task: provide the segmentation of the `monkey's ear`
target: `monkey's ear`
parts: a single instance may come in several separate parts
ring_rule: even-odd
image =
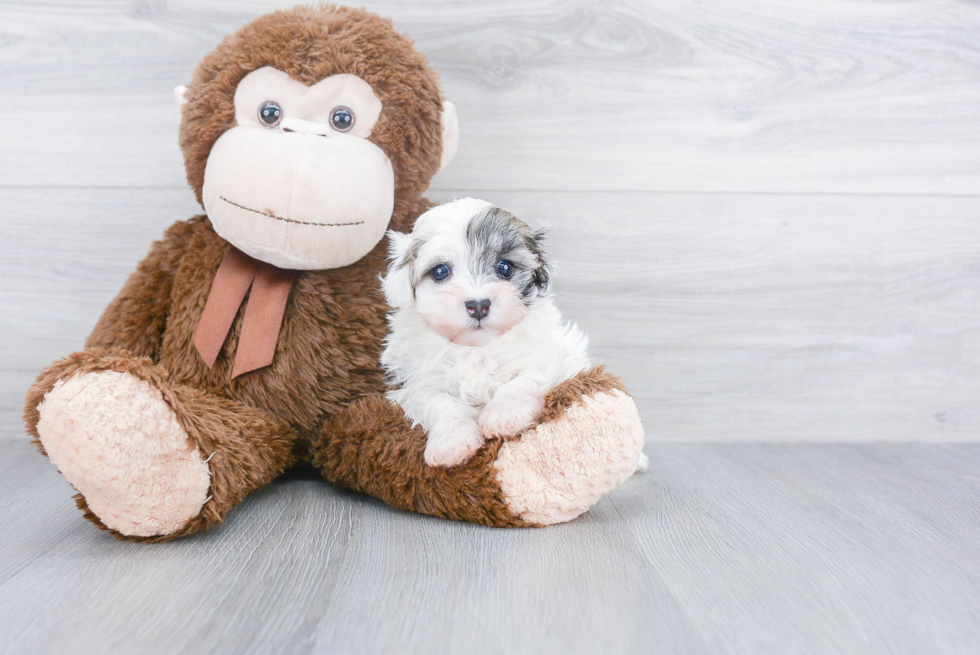
[[[178,110],[183,106],[183,105],[187,103],[186,92],[187,88],[186,85],[180,85],[175,87],[173,91]]]
[[[456,110],[454,104],[449,101],[444,101],[441,114],[442,140],[442,153],[440,165],[440,171],[444,169],[451,161],[456,153],[458,147],[459,137],[459,125]]]

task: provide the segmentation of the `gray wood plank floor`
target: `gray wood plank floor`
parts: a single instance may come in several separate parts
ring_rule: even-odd
[[[254,495],[218,529],[177,543],[149,546],[116,541],[81,520],[63,478],[23,440],[0,440],[0,653],[600,653],[980,653],[980,449],[978,445],[896,444],[842,445],[760,444],[664,444],[647,446],[652,464],[576,522],[546,529],[497,530],[399,513],[367,497],[337,491],[315,478],[285,479]]]

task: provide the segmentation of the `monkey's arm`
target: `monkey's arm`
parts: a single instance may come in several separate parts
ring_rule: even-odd
[[[360,398],[326,422],[314,447],[315,464],[325,477],[336,484],[367,493],[401,509],[499,527],[545,525],[571,520],[595,504],[604,495],[632,476],[643,444],[643,432],[636,407],[618,379],[600,367],[587,370],[551,389],[545,397],[543,410],[536,424],[517,438],[489,440],[463,464],[449,468],[428,466],[423,458],[427,437],[421,427],[413,427],[400,408],[378,393]]]
[[[193,227],[193,222],[182,221],[175,224],[166,231],[162,239],[154,243],[149,252],[130,276],[120,292],[104,311],[85,344],[86,348],[122,348],[136,356],[147,356],[157,363],[170,308],[173,279]]]

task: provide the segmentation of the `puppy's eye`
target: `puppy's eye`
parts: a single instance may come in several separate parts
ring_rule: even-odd
[[[330,120],[332,126],[336,131],[345,132],[349,131],[354,126],[355,118],[353,112],[348,108],[343,106],[339,106],[332,111]]]
[[[277,103],[273,101],[266,101],[260,106],[258,116],[261,123],[267,127],[275,127],[281,122],[283,115],[282,107]]]
[[[502,260],[497,263],[496,267],[496,271],[499,276],[503,278],[508,279],[512,276],[514,272],[514,268],[512,264],[506,260]]]
[[[430,275],[434,281],[441,281],[447,279],[451,273],[451,270],[448,265],[444,264],[439,264],[430,271]]]

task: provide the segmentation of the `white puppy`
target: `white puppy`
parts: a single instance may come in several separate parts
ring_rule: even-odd
[[[433,466],[452,466],[466,461],[488,438],[513,436],[533,423],[541,413],[545,394],[557,384],[590,367],[587,338],[575,325],[565,324],[548,291],[551,271],[541,247],[542,236],[510,213],[471,197],[433,208],[419,217],[411,234],[391,233],[391,262],[382,286],[393,312],[389,316],[391,330],[381,360],[393,387],[387,397],[401,405],[409,418],[428,432],[425,461]]]

